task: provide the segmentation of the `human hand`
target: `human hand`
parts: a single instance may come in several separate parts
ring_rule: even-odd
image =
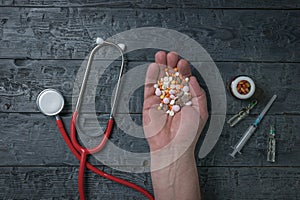
[[[171,52],[167,54],[163,51],[158,51],[155,56],[155,63],[150,64],[146,76],[144,93],[143,122],[144,132],[149,144],[151,152],[151,157],[156,157],[164,160],[166,162],[159,162],[157,168],[158,169],[167,166],[179,158],[183,154],[194,154],[195,145],[206,122],[208,117],[206,97],[204,90],[199,85],[195,77],[191,75],[191,71],[189,63],[183,59],[179,59],[178,55],[174,52]],[[159,97],[155,95],[155,91],[154,84],[157,83],[157,80],[164,76],[166,67],[171,68],[177,67],[180,74],[189,78],[189,86],[192,97],[192,106],[183,106],[180,111],[171,117],[164,112],[157,109],[161,101]]]

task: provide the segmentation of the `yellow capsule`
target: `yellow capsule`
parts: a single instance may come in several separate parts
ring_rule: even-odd
[[[161,94],[160,99],[163,99],[164,97],[164,95],[162,95]]]

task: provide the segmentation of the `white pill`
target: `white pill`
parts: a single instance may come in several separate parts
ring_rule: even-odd
[[[176,85],[172,84],[170,86],[171,89],[175,89],[176,87]]]
[[[170,96],[171,99],[175,99],[175,97],[172,93]]]
[[[172,77],[169,77],[169,82],[170,82],[174,79]]]
[[[188,92],[189,90],[189,86],[184,86],[182,90],[185,92]]]
[[[169,103],[169,99],[168,98],[164,98],[163,100],[164,104],[168,104]]]
[[[176,71],[175,76],[179,76],[179,72],[177,72]]]
[[[188,82],[189,80],[188,76],[187,78],[186,76],[185,81]]]
[[[192,105],[192,101],[189,101],[185,103],[185,105],[190,106]]]
[[[168,82],[169,80],[169,78],[168,77],[164,77],[163,81],[164,79],[164,82]]]
[[[173,104],[172,109],[174,112],[178,112],[180,110],[180,106],[178,105],[174,105]]]
[[[163,93],[157,88],[156,88],[155,93],[156,96],[159,96]]]
[[[176,85],[176,89],[180,90],[178,89],[180,89],[180,85]]]
[[[174,116],[174,114],[175,114],[173,110],[172,109],[169,113],[170,116]]]
[[[154,84],[154,88],[158,88],[158,84]]]
[[[175,100],[172,99],[170,102],[170,105],[174,105],[175,101]]]
[[[172,95],[176,93],[176,91],[172,89],[169,91],[170,96],[171,95]],[[172,86],[172,85],[171,84],[171,86]]]

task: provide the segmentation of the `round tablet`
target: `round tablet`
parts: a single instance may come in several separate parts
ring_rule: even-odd
[[[37,100],[37,105],[40,111],[44,114],[48,116],[53,116],[58,114],[63,108],[64,104],[64,100],[62,94],[57,91],[53,89],[45,89],[38,95]]]

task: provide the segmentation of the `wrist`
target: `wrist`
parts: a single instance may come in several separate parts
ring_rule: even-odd
[[[194,152],[188,151],[181,156],[173,162],[165,166],[158,168],[164,160],[163,159],[165,158],[151,157],[151,175],[156,199],[182,199],[184,198],[179,198],[180,196],[185,198],[189,196],[189,194],[185,193],[193,188],[193,192],[190,194],[195,194],[200,195],[200,191],[198,178],[195,159],[194,158]],[[182,188],[188,188],[186,190]],[[194,199],[199,199],[198,197]]]
[[[174,148],[173,149],[169,148],[170,149],[163,149],[165,150],[160,149],[159,151],[155,151],[150,153],[151,159],[151,171],[157,171],[166,168],[175,168],[183,167],[182,163],[188,163],[188,165],[187,166],[195,162],[194,152],[194,148],[189,148],[185,151],[184,152],[180,151],[175,151],[178,149]]]

